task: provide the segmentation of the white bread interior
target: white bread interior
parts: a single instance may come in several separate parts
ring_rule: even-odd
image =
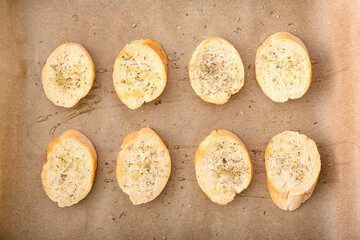
[[[76,43],[65,43],[56,48],[55,50],[48,58],[42,70],[42,84],[46,95],[55,105],[68,108],[75,106],[82,98],[86,96],[91,89],[95,78],[95,68],[91,57],[84,47]]]
[[[59,207],[67,207],[77,203],[88,195],[92,187],[97,165],[97,155],[94,147],[88,138],[78,131],[72,130],[67,130],[63,135],[52,140],[48,147],[41,174],[41,178],[44,191],[52,201],[57,202]]]
[[[199,97],[205,101],[215,104],[223,104],[227,102],[232,95],[238,92],[244,84],[244,67],[240,55],[233,45],[224,39],[217,37],[211,37],[202,41],[193,53],[189,65],[189,76],[192,88]]]
[[[118,154],[116,173],[118,183],[121,189],[127,194],[134,205],[136,205],[149,202],[155,199],[162,191],[166,185],[171,173],[171,158],[168,150],[161,138],[150,128],[142,128],[141,130],[132,133],[126,136]]]
[[[276,102],[285,102],[289,99],[296,99],[301,97],[306,93],[310,86],[311,82],[312,72],[310,58],[307,50],[303,42],[295,36],[289,33],[284,32],[280,32],[272,35],[264,41],[264,42],[258,49],[256,55],[256,62],[255,66],[256,72],[256,76],[258,83],[265,94],[272,100]]]
[[[118,55],[114,63],[113,80],[113,84],[116,92],[121,101],[128,107],[131,109],[139,108],[144,102],[149,102],[159,97],[165,88],[167,81],[167,57],[161,46],[153,40],[137,40],[125,46],[125,47]]]
[[[212,201],[221,205],[225,205],[233,200],[236,194],[241,192],[249,186],[253,175],[251,159],[246,148],[240,139],[232,133],[226,130],[215,130],[201,143],[195,156],[195,167],[197,180],[200,187],[209,198]]]
[[[306,136],[292,131],[285,131],[273,137],[266,149],[265,158],[267,181],[268,186],[271,197],[275,204],[282,209],[291,211],[296,209],[311,196],[314,190],[320,173],[321,165],[320,155],[315,142]]]

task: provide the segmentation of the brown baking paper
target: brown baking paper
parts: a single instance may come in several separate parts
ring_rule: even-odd
[[[0,2],[0,119],[1,125],[0,144],[0,239],[289,239],[360,239],[360,67],[358,57],[360,53],[360,1],[160,1],[118,1],[110,0],[88,1],[37,1],[6,0]],[[271,137],[285,130],[299,131],[317,142],[321,156],[322,168],[318,184],[312,197],[297,210],[292,212],[280,210],[271,200],[267,189],[264,162],[264,151]],[[60,208],[45,195],[41,185],[40,173],[47,146],[53,137],[60,136],[66,129],[75,129],[84,133],[95,145],[98,155],[98,167],[92,191],[85,199],[72,207]],[[251,186],[226,206],[220,206],[210,201],[201,190],[196,181],[193,159],[198,145],[213,129],[228,129],[240,137],[249,150],[254,169],[254,175]],[[168,146],[172,159],[172,170],[170,180],[161,195],[148,204],[134,206],[117,185],[115,171],[117,152],[125,135],[148,125],[157,132]],[[303,40],[309,51],[313,64],[313,81],[309,90],[301,99],[280,103],[273,102],[262,92],[255,79],[254,64],[256,49],[268,36],[279,31],[289,31]],[[169,57],[168,83],[162,95],[155,101],[148,103],[136,110],[129,110],[115,95],[112,83],[112,65],[119,51],[129,42],[143,38],[154,39],[161,44]],[[204,102],[196,96],[189,83],[187,65],[192,53],[201,40],[211,36],[220,36],[231,42],[240,53],[245,67],[245,86],[226,103],[219,106]],[[88,50],[94,61],[96,69],[96,83],[88,98],[81,101],[79,110],[57,107],[46,98],[41,83],[41,71],[46,59],[57,46],[65,42],[79,42]]]

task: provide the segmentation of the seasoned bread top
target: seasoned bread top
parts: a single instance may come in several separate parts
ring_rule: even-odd
[[[91,90],[95,76],[95,71],[94,64],[91,57],[84,47],[76,43],[65,43],[56,48],[55,50],[48,58],[42,70],[42,84],[46,95],[55,105],[69,108],[74,106]]]
[[[316,143],[305,135],[290,131],[285,131],[273,137],[266,149],[265,158],[266,169],[268,181],[274,189],[279,192],[286,193],[287,196],[304,194],[316,184],[320,172],[321,166],[320,155],[317,149]]]
[[[166,86],[167,80],[167,58],[165,53],[161,46],[156,41],[147,39],[149,40],[137,40],[125,46],[125,48],[120,52],[115,61],[114,65],[113,82],[116,93],[122,102],[131,109],[135,109],[141,106],[145,102],[149,102],[160,96]]]
[[[90,192],[95,174],[97,165],[97,155],[94,147],[90,140],[81,133],[74,130],[67,130],[63,135],[52,140],[48,147],[47,154],[44,161],[41,177],[44,190],[51,200],[57,202],[60,207],[70,206],[77,203],[84,198]]]
[[[163,190],[169,178],[171,170],[171,160],[169,152],[167,148],[159,136],[150,128],[144,128],[139,131],[134,132],[126,136],[118,154],[116,174],[119,186],[125,193],[129,195],[131,201],[135,205],[146,203],[155,199]]]
[[[244,84],[244,67],[240,56],[238,52],[234,47],[234,46],[224,39],[217,37],[212,37],[203,40],[195,50],[189,63],[189,74],[191,85],[197,95],[205,101],[216,104],[223,104],[227,102],[232,94],[236,93],[241,89]]]
[[[218,204],[225,205],[234,199],[236,193],[239,193],[248,187],[252,178],[252,166],[250,158],[246,148],[240,139],[232,133],[226,130],[215,130],[201,143],[195,157],[195,167],[197,180],[201,188],[210,199]]]
[[[264,41],[262,45],[258,49],[256,55],[256,77],[259,84],[265,94],[272,100],[276,102],[285,102],[289,99],[296,99],[302,97],[306,92],[310,86],[312,73],[311,64],[308,52],[303,42],[295,36],[289,33],[284,32],[280,32],[272,35]]]

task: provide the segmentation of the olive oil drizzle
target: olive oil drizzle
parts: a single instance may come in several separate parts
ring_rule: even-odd
[[[100,89],[101,88],[101,84],[96,81],[93,82],[92,90]]]
[[[90,112],[95,109],[88,103],[85,102],[81,103],[74,109],[75,111],[69,115],[63,120],[60,122],[56,124],[50,129],[49,134],[51,136],[53,136],[56,130],[59,126],[65,122],[70,120],[82,114]]]
[[[36,122],[43,122],[47,121],[50,116],[52,116],[52,114],[48,114],[50,115],[39,116],[36,120]]]

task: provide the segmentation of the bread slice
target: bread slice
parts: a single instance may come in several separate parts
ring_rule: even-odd
[[[227,102],[232,94],[238,93],[244,84],[244,67],[240,55],[233,45],[224,39],[217,37],[213,37],[203,40],[193,53],[189,65],[189,76],[192,87],[197,95],[202,99],[207,102],[215,104],[223,104]]]
[[[52,140],[48,146],[47,153],[44,162],[41,174],[42,185],[45,192],[52,201],[57,202],[59,207],[67,207],[77,203],[81,200],[86,197],[91,190],[97,166],[97,154],[93,145],[89,139],[80,132],[75,130],[68,130],[59,137]]]
[[[277,206],[282,209],[291,211],[296,209],[311,196],[315,188],[319,175],[321,167],[320,155],[317,149],[315,142],[304,135],[290,131],[285,131],[272,138],[266,149],[265,158],[267,182],[270,194],[272,199]]]
[[[144,102],[149,102],[159,97],[165,88],[167,81],[167,58],[166,54],[160,45],[156,41],[147,39],[148,40],[137,40],[125,46],[125,47],[118,55],[115,61],[113,69],[113,82],[116,93],[122,102],[131,109],[139,108]]]
[[[276,102],[285,102],[289,99],[296,99],[302,97],[310,87],[312,74],[311,64],[308,52],[303,42],[295,36],[286,32],[280,32],[272,35],[264,41],[262,45],[258,49],[256,55],[256,62],[255,66],[256,72],[256,78],[264,93],[272,100]]]
[[[55,50],[48,58],[42,70],[42,84],[46,95],[55,105],[68,108],[75,106],[82,98],[86,96],[91,89],[95,78],[95,68],[91,57],[87,51],[82,45],[75,43],[65,43],[56,48]]]
[[[168,150],[161,138],[150,128],[142,128],[141,130],[132,133],[126,136],[120,149],[118,155],[116,173],[118,183],[121,189],[127,194],[134,205],[136,205],[149,202],[155,199],[162,191],[166,185],[170,176],[171,168],[171,158]]]
[[[215,130],[201,143],[195,156],[195,167],[197,180],[200,187],[204,192],[212,201],[221,205],[225,205],[233,200],[236,194],[241,192],[249,186],[253,175],[251,160],[246,148],[240,139],[232,133],[226,130]]]

